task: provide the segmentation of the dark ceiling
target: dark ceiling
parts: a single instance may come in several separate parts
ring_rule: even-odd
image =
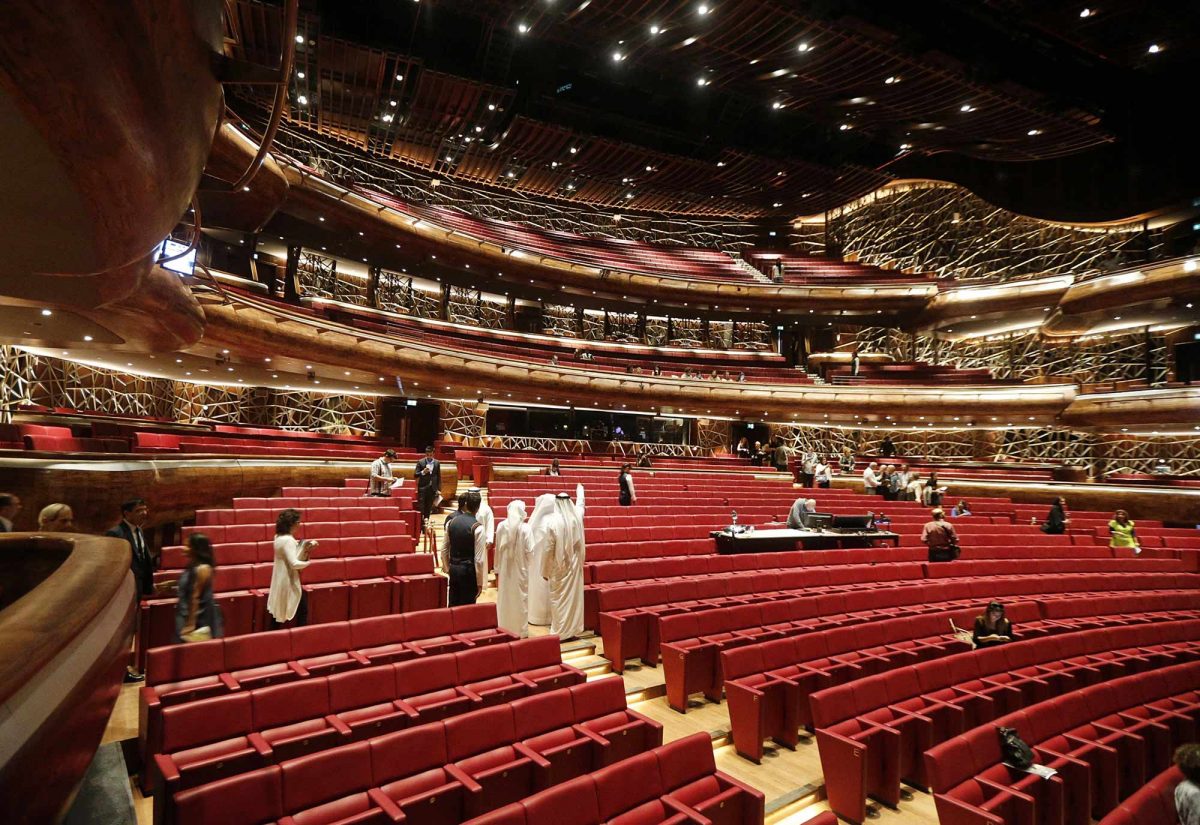
[[[1200,177],[1189,130],[1200,35],[1200,3],[1118,1],[1089,8],[1081,3],[1005,0],[886,3],[852,0],[800,3],[777,0],[357,0],[303,0],[297,66],[308,78],[294,81],[291,120],[432,172],[536,195],[632,209],[779,219],[835,206],[896,177],[931,177],[962,182],[987,200],[1025,214],[1061,220],[1111,220],[1189,201],[1200,193]],[[278,54],[278,9],[241,1],[233,27],[239,56],[271,64]]]

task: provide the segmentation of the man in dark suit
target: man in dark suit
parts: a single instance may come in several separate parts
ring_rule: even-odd
[[[423,527],[433,508],[435,499],[441,487],[440,470],[440,463],[434,456],[434,449],[431,445],[425,448],[425,456],[416,463],[415,474],[421,518],[421,526]]]
[[[144,499],[133,499],[122,503],[122,520],[113,528],[106,532],[106,536],[123,539],[131,545],[131,569],[140,599],[153,597],[155,591],[153,576],[160,557],[153,553],[146,540],[142,529],[148,517],[148,507]],[[125,682],[135,682],[143,680],[143,675],[131,669],[126,673]],[[135,616],[135,623],[140,615],[140,610]]]

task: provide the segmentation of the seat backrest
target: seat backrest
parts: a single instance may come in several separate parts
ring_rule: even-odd
[[[597,825],[602,821],[600,817],[598,795],[593,778],[589,775],[584,775],[544,791],[526,799],[521,803],[525,811],[525,822],[529,825],[556,825],[569,822],[575,825]]]
[[[574,722],[574,709],[572,699],[568,691],[562,690],[555,690],[531,696],[516,700],[511,703],[517,739],[524,739],[542,734],[551,730],[570,727]]]
[[[619,762],[595,772],[591,775],[594,782],[601,821],[607,821],[622,813],[663,795],[657,755],[650,751]]]
[[[403,614],[405,618],[404,633],[404,640],[413,641],[448,635],[455,633],[450,608],[439,608]]]
[[[569,687],[572,698],[575,722],[580,722],[600,717],[626,708],[626,699],[623,680],[619,678],[606,678]]]
[[[416,696],[460,684],[455,654],[449,653],[432,656],[427,656],[394,664],[397,696],[402,698]]]
[[[558,635],[546,635],[524,639],[510,643],[509,647],[511,653],[514,672],[520,672],[561,662],[561,649]]]
[[[397,779],[414,775],[444,765],[448,762],[444,726],[440,721],[393,733],[374,737],[370,741],[373,782],[377,787]]]
[[[163,709],[161,727],[162,732],[161,749],[163,753],[170,753],[203,744],[220,741],[249,733],[253,728],[251,696],[248,692],[235,692],[230,694],[169,706]]]
[[[466,684],[513,673],[513,666],[511,653],[508,645],[487,645],[458,652],[454,654],[458,671],[460,682]]]
[[[368,741],[333,748],[320,752],[285,761],[281,765],[284,809],[290,813],[297,813],[318,805],[352,794],[362,792],[373,785],[371,751]]]
[[[150,649],[147,654],[146,675],[146,684],[150,686],[221,673],[225,668],[225,640],[219,639],[183,645],[173,645]]]
[[[329,696],[326,678],[310,678],[256,689],[250,692],[253,700],[254,729],[260,731],[303,720],[318,719],[329,713]]]
[[[224,640],[224,670],[235,671],[270,664],[288,661],[291,657],[291,647],[289,631],[283,630],[229,637]]]
[[[513,713],[511,705],[501,705],[457,716],[445,721],[447,756],[452,763],[516,740]]]
[[[496,603],[479,603],[449,608],[452,619],[453,632],[458,633],[494,628],[497,626]]]
[[[396,698],[395,669],[390,665],[379,665],[334,674],[327,677],[330,707],[330,712],[337,713],[351,709],[386,703]]]
[[[247,822],[260,823],[277,821],[283,814],[281,769],[278,765],[240,774],[181,792],[175,796],[175,822],[179,825],[209,825],[216,822]]]
[[[406,613],[357,619],[350,622],[351,643],[352,649],[363,649],[401,642],[405,640]]]
[[[669,792],[704,776],[713,774],[716,770],[711,738],[707,733],[701,732],[671,742],[652,751],[657,757],[663,792]]]

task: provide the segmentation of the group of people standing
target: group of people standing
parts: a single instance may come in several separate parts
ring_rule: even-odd
[[[583,485],[577,485],[574,502],[567,493],[539,495],[532,513],[526,521],[526,503],[520,499],[509,502],[505,519],[495,527],[494,536],[498,625],[525,638],[530,624],[550,626],[550,632],[565,640],[583,633],[584,565],[586,549],[583,521],[585,506]],[[460,495],[459,509],[447,518],[440,560],[450,578],[450,606],[474,603],[482,591],[487,574],[487,530],[477,517],[482,499],[476,490]]]
[[[929,475],[928,479],[924,479],[918,471],[910,470],[907,464],[894,465],[888,464],[882,467],[876,462],[871,462],[862,474],[864,490],[867,494],[876,494],[889,501],[913,501],[934,507],[940,506],[947,489],[939,480],[937,471],[932,471]]]

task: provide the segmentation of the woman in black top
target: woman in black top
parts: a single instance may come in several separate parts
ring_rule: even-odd
[[[1042,532],[1049,534],[1061,534],[1065,533],[1070,521],[1066,511],[1067,503],[1064,497],[1058,497],[1051,507],[1046,520],[1041,527]]]
[[[215,563],[213,548],[208,538],[201,534],[193,534],[189,539],[187,547],[188,566],[181,574],[177,584],[178,594],[173,641],[178,643],[199,628],[209,628],[212,638],[221,638],[223,634],[222,618],[219,607],[214,603],[213,582]]]
[[[631,475],[632,464],[626,463],[621,466],[619,481],[619,504],[622,506],[631,506],[636,500],[636,495]]]
[[[984,614],[975,618],[972,638],[977,648],[989,647],[1013,641],[1013,631],[1011,622],[1004,616],[1004,606],[994,601],[988,604]]]

